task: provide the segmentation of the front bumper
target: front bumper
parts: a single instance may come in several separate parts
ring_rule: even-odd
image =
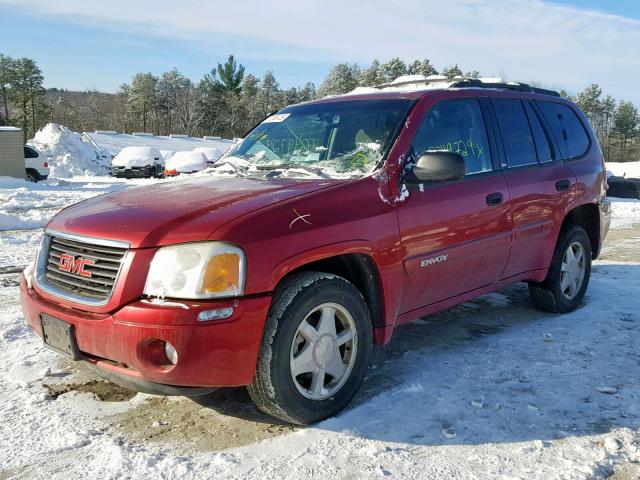
[[[156,173],[156,169],[152,166],[146,166],[144,167],[133,167],[129,168],[121,167],[112,167],[112,176],[119,178],[152,178]]]
[[[146,390],[135,386],[147,383],[184,387],[222,387],[247,385],[253,380],[260,345],[271,297],[267,295],[222,301],[154,302],[138,300],[111,313],[97,314],[66,307],[44,298],[28,285],[23,274],[21,284],[21,302],[25,319],[38,335],[42,336],[40,314],[46,314],[74,325],[78,347],[86,362],[104,373],[105,377],[121,378],[129,383],[131,389]],[[156,364],[149,346],[151,338],[170,342],[178,352],[178,364],[170,366]],[[228,319],[200,322],[196,319],[201,311],[228,307],[234,306],[234,313]]]

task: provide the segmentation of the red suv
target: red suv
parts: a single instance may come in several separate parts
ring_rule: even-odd
[[[305,424],[334,415],[347,405],[363,382],[372,344],[388,343],[396,326],[517,282],[527,281],[535,307],[562,314],[578,307],[587,289],[592,259],[597,258],[611,219],[602,153],[586,117],[574,104],[553,92],[513,83],[494,83],[473,79],[411,79],[407,81],[288,107],[264,120],[204,175],[99,196],[62,210],[47,226],[34,266],[26,270],[20,291],[25,319],[48,345],[82,362],[106,379],[137,390],[166,395],[198,395],[217,387],[246,385],[259,409],[289,422]]]

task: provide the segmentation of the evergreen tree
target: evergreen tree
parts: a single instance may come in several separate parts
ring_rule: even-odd
[[[150,73],[139,73],[134,75],[131,86],[126,89],[127,93],[127,103],[129,110],[137,116],[142,121],[138,125],[142,127],[142,131],[146,132],[148,126],[151,126],[151,118],[157,107],[157,100],[156,89],[158,81],[157,77]]]
[[[638,142],[638,137],[640,133],[640,117],[637,108],[630,102],[621,100],[615,113],[613,128],[613,132],[618,142],[619,154],[618,161],[633,161],[630,154],[634,142]]]
[[[299,92],[299,101],[304,102],[314,100],[316,97],[316,89],[314,83],[308,81],[303,88]]]
[[[432,65],[429,59],[425,59],[422,61],[416,60],[407,67],[407,73],[413,75],[425,75],[423,76],[437,75],[438,73],[437,69]]]
[[[385,77],[383,69],[380,63],[377,59],[374,59],[370,66],[366,69],[361,72],[359,84],[362,86],[366,86],[368,87],[380,85],[385,83]]]
[[[2,103],[0,113],[0,125],[8,125],[10,117],[9,112],[10,87],[13,81],[15,65],[15,61],[11,57],[0,54],[0,100]]]
[[[163,132],[169,134],[173,132],[176,114],[180,101],[185,101],[190,104],[190,92],[193,88],[192,82],[178,71],[175,67],[174,69],[161,75],[157,83],[157,98],[158,110],[163,118]]]
[[[245,71],[245,67],[241,65],[238,66],[233,55],[230,54],[225,64],[218,63],[217,68],[211,70],[211,72],[205,76],[205,80],[213,86],[223,92],[231,92],[240,93],[241,86]]]
[[[276,110],[278,103],[279,85],[275,78],[272,71],[267,71],[260,82],[260,87],[258,95],[258,102],[260,109],[261,117],[264,118],[275,110]]]
[[[462,76],[463,74],[461,70],[458,65],[458,64],[453,65],[455,66],[448,67],[443,69],[441,73],[443,75],[449,78],[453,78],[457,76]]]
[[[383,74],[386,82],[391,82],[399,77],[407,74],[407,67],[405,63],[398,57],[394,57],[386,63],[382,65]]]
[[[249,73],[244,78],[241,87],[241,92],[240,97],[242,106],[246,114],[242,127],[242,132],[236,132],[241,134],[245,133],[250,128],[256,124],[262,117],[261,110],[258,103],[259,81],[254,75]]]
[[[45,90],[43,86],[43,77],[41,71],[33,60],[25,58],[15,60],[10,95],[12,101],[16,107],[17,123],[22,129],[25,141],[36,132],[41,120],[46,116],[47,108],[45,100]]]
[[[359,67],[355,64],[351,65],[344,63],[335,66],[323,81],[318,91],[318,96],[323,97],[329,95],[336,95],[348,93],[355,89],[358,85],[360,74]]]

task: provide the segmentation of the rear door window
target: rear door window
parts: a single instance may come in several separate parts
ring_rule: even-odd
[[[534,164],[538,162],[532,134],[524,108],[521,101],[517,99],[502,99],[494,98],[492,101],[500,130],[506,155],[507,167],[515,167]]]
[[[425,116],[417,131],[412,144],[413,151],[417,160],[424,152],[435,151],[449,151],[457,153],[465,159],[467,176],[493,170],[486,128],[478,99],[453,99],[442,101],[433,106]]]
[[[554,160],[548,137],[547,136],[541,124],[540,120],[529,102],[524,102],[526,112],[534,139],[538,161],[542,163],[550,162]]]
[[[554,137],[559,146],[563,159],[570,159],[582,156],[586,153],[589,148],[590,142],[589,136],[580,120],[574,111],[566,105],[552,102],[537,102],[546,120],[550,127]]]

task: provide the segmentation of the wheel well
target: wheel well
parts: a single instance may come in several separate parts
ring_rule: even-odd
[[[374,261],[369,255],[363,254],[345,254],[316,261],[299,267],[288,274],[289,275],[303,271],[315,271],[337,275],[344,278],[355,286],[360,292],[364,298],[370,310],[373,327],[384,327],[384,322],[383,305],[381,281],[378,269]]]
[[[586,232],[590,240],[592,252],[594,259],[599,249],[600,236],[599,215],[598,207],[594,204],[585,204],[571,210],[565,217],[562,227],[563,229],[569,226],[573,225],[582,227]]]

